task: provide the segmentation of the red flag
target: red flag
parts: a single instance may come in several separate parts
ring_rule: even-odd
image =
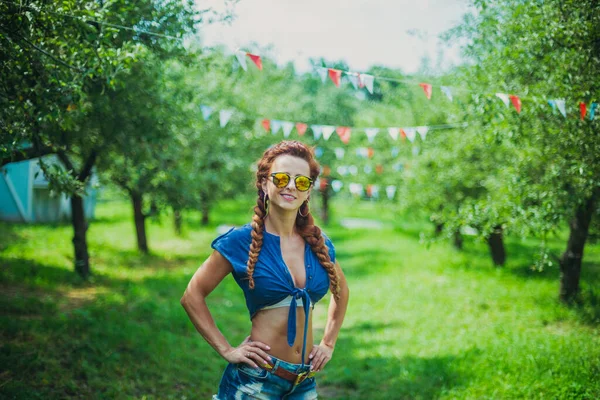
[[[419,86],[421,86],[423,89],[427,98],[427,99],[431,99],[432,91],[432,85],[427,83],[420,83]]]
[[[326,165],[323,169],[322,174],[324,177],[328,177],[329,176],[331,172],[331,168],[330,167]]]
[[[383,166],[381,165],[377,165],[376,168],[376,172],[379,174],[383,173]]]
[[[346,127],[340,126],[336,128],[336,132],[339,136],[343,143],[348,144],[350,139],[351,133],[351,127]]]
[[[298,132],[299,135],[302,136],[304,135],[306,131],[308,126],[307,124],[298,122],[297,124],[296,122],[296,128]]]
[[[249,53],[246,53],[248,57],[250,57],[253,62],[255,63],[259,70],[262,70],[262,62],[260,56]]]
[[[584,102],[580,102],[579,106],[580,108],[580,112],[581,120],[584,120],[584,118],[586,114],[586,104]]]
[[[262,121],[262,125],[266,132],[267,130],[267,133],[270,129],[270,121],[269,119],[265,119]]]
[[[519,97],[515,95],[510,95],[509,97],[513,105],[516,109],[519,114],[521,111],[521,101]]]
[[[368,184],[366,188],[366,192],[368,197],[372,197],[372,193],[373,185],[369,184]]]
[[[374,154],[374,149],[369,147],[367,151],[369,159],[370,158],[372,158]]]
[[[400,131],[401,136],[402,140],[406,140],[406,136],[407,138],[405,131],[404,133],[404,129],[401,128]]]
[[[342,72],[341,70],[333,69],[329,68],[328,71],[330,79],[334,82],[334,83],[338,88],[340,85],[340,81]]]
[[[328,180],[325,178],[320,178],[319,182],[320,182],[319,188],[321,191],[325,191],[327,188],[328,184]]]

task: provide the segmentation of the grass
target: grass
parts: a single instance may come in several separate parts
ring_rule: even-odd
[[[486,246],[467,238],[464,251],[459,252],[443,242],[427,248],[419,243],[419,232],[430,227],[414,217],[399,218],[395,212],[372,203],[340,201],[332,212],[332,224],[325,229],[333,241],[351,289],[350,305],[333,359],[317,379],[322,399],[491,399],[522,398],[545,399],[594,399],[600,397],[600,333],[597,289],[600,281],[600,247],[587,246],[581,278],[586,301],[582,307],[568,308],[558,303],[558,270],[533,272],[529,269],[537,241],[507,238],[508,263],[504,269],[493,269]],[[22,225],[0,224],[0,398],[15,399],[130,399],[207,399],[215,392],[225,363],[195,330],[178,301],[192,275],[208,255],[219,223],[241,224],[249,219],[250,204],[229,201],[219,204],[210,226],[200,227],[198,214],[187,215],[183,237],[175,237],[169,218],[149,222],[148,231],[151,255],[141,256],[135,250],[135,234],[129,203],[118,201],[101,202],[87,234],[94,277],[83,283],[72,271],[71,225]],[[230,277],[208,299],[216,321],[232,344],[239,342],[248,334],[250,325],[242,294]],[[347,230],[338,225],[344,216],[380,219],[386,223],[381,231]],[[315,310],[314,324],[317,338],[323,333],[327,303],[324,299]],[[564,246],[564,236],[549,243],[559,252]]]

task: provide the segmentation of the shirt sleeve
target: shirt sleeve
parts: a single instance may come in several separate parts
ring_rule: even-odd
[[[240,276],[246,273],[246,267],[250,242],[246,238],[246,229],[242,228],[232,228],[227,232],[219,236],[211,242],[211,247],[217,251],[230,262],[234,270],[234,274]]]

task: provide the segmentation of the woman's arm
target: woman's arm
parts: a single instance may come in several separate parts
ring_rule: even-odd
[[[218,328],[207,306],[205,299],[216,287],[233,269],[228,260],[217,251],[214,251],[195,273],[191,279],[180,301],[185,310],[196,329],[213,348],[224,358],[229,362],[234,363],[244,362],[253,367],[257,367],[256,362],[264,364],[271,358],[264,352],[270,347],[260,342],[249,342],[248,338],[238,347],[231,346]]]
[[[337,338],[345,316],[349,298],[349,289],[344,275],[337,260],[335,266],[339,281],[340,293],[339,301],[336,301],[332,294],[328,312],[328,316],[323,338],[318,346],[314,346],[309,356],[312,361],[311,368],[315,371],[321,370],[327,363],[331,359]]]

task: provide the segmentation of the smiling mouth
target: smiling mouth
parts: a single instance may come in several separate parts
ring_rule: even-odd
[[[288,200],[294,200],[297,198],[289,194],[281,194],[281,196]]]

